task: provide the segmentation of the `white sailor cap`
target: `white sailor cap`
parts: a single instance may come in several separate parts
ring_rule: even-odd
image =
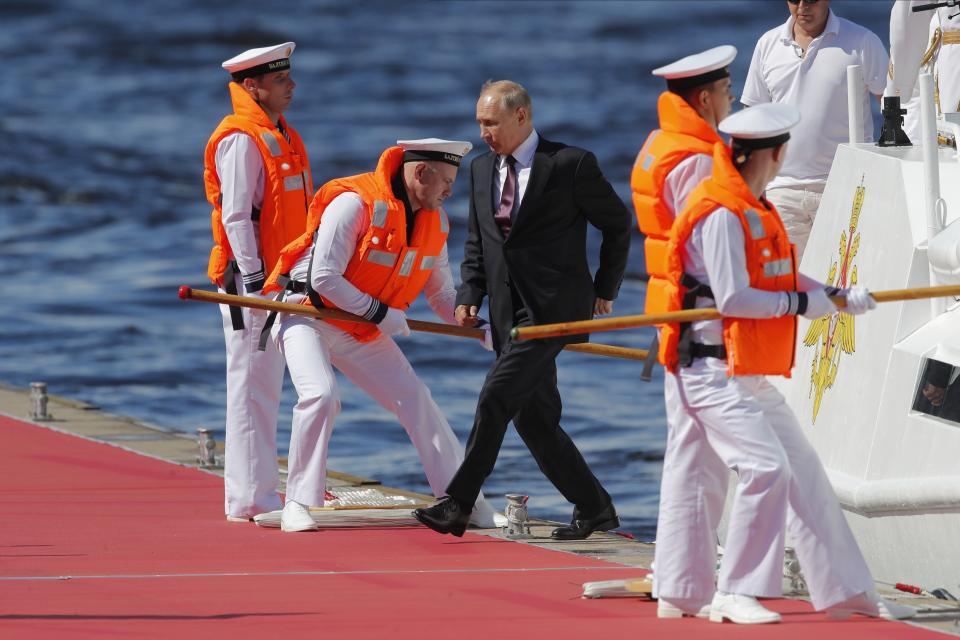
[[[720,122],[719,129],[733,138],[739,145],[753,150],[778,146],[789,140],[789,131],[800,122],[801,116],[797,107],[784,103],[765,103],[743,109]]]
[[[667,79],[668,88],[672,91],[679,91],[708,83],[723,78],[729,77],[728,65],[733,61],[737,53],[737,49],[730,45],[722,45],[699,53],[688,56],[669,64],[653,70],[651,74]]]
[[[294,42],[286,42],[286,43],[247,50],[222,63],[222,67],[233,75],[234,79],[239,81],[247,77],[251,77],[267,73],[286,70],[290,68],[290,58],[296,46]]]
[[[438,161],[447,163],[455,166],[459,166],[462,158],[472,149],[472,143],[464,141],[451,141],[435,138],[416,140],[398,140],[396,144],[404,150],[403,162],[420,161]]]

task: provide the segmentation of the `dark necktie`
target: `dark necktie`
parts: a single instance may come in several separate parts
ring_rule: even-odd
[[[517,198],[517,176],[515,167],[516,159],[512,156],[507,156],[506,161],[508,166],[505,180],[502,186],[500,202],[498,209],[495,215],[495,220],[499,226],[505,238],[508,236],[512,225],[512,216]]]

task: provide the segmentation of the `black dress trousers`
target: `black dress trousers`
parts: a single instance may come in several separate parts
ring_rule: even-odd
[[[593,517],[611,504],[611,498],[590,469],[579,450],[560,425],[562,403],[557,384],[556,358],[564,344],[553,340],[531,340],[517,342],[509,338],[488,372],[480,393],[474,423],[467,443],[464,461],[447,487],[447,494],[465,505],[472,505],[478,496],[484,482],[494,468],[509,423],[512,419],[518,433],[530,451],[542,472],[569,502],[576,506],[575,517]],[[530,325],[518,296],[514,294],[516,326]]]

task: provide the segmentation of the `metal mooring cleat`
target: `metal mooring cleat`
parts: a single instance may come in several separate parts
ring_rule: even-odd
[[[794,594],[805,594],[808,592],[806,583],[794,548],[786,546],[784,558],[784,581],[783,590],[785,594],[789,593]]]
[[[217,463],[215,451],[216,449],[216,442],[213,434],[210,429],[202,428],[197,429],[198,438],[199,454],[197,460],[198,466],[204,468],[217,467]]]
[[[49,421],[53,417],[47,412],[48,403],[47,384],[44,382],[32,382],[30,385],[30,394],[31,408],[29,417],[34,420],[39,421]]]
[[[507,504],[505,511],[505,515],[507,519],[507,524],[504,528],[504,533],[508,538],[517,539],[531,538],[530,528],[527,505],[529,498],[527,495],[513,494],[506,494]]]

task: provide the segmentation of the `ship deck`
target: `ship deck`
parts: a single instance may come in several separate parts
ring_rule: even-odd
[[[495,531],[470,532],[461,539],[438,535],[419,527],[361,527],[290,535],[244,523],[226,523],[222,511],[222,479],[192,465],[196,447],[192,439],[106,415],[83,403],[52,402],[55,421],[37,424],[13,416],[26,414],[27,398],[23,391],[0,389],[0,440],[4,479],[0,491],[4,524],[0,538],[0,638],[213,637],[248,638],[317,632],[332,638],[563,638],[602,637],[787,638],[926,638],[955,630],[956,611],[926,612],[922,626],[857,617],[833,622],[799,599],[774,599],[766,604],[783,614],[784,624],[752,628],[697,620],[657,620],[655,602],[639,599],[580,599],[582,582],[639,577],[650,561],[650,546],[605,533],[580,543],[558,545],[542,538],[549,526],[534,527],[534,543],[507,541]],[[340,474],[334,480],[342,484],[370,482]]]

